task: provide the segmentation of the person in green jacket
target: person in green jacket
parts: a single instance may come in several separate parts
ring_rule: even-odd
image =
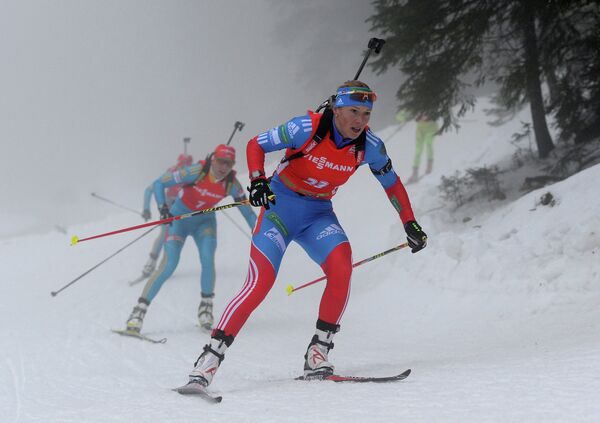
[[[415,139],[415,155],[413,161],[413,172],[406,182],[408,184],[416,183],[419,179],[419,168],[421,164],[421,158],[424,149],[427,156],[427,166],[425,170],[425,175],[430,174],[433,169],[433,141],[438,134],[439,128],[437,122],[424,113],[419,113],[415,118],[417,125],[417,131]],[[401,127],[411,118],[405,110],[400,110],[396,116],[396,120],[400,123]]]
[[[419,179],[419,169],[421,161],[421,157],[424,149],[426,150],[427,164],[425,174],[431,173],[433,169],[434,154],[433,147],[433,142],[435,137],[438,133],[439,129],[437,122],[431,119],[424,113],[420,113],[414,118],[417,123],[416,132],[416,144],[415,153],[413,161],[413,172],[409,179],[406,182],[406,184],[416,183]]]

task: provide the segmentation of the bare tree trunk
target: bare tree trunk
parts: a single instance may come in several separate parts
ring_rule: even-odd
[[[559,94],[558,81],[552,65],[549,64],[545,66],[544,73],[545,78],[548,85],[550,98],[550,109],[555,108],[560,98]]]
[[[541,87],[539,56],[535,26],[535,20],[533,7],[529,0],[521,0],[522,7],[523,39],[525,54],[525,63],[527,94],[529,100],[539,158],[546,158],[555,147],[549,132],[546,120]]]

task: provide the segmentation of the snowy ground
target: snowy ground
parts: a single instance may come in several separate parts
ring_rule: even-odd
[[[408,189],[418,219],[431,238],[427,249],[415,256],[405,249],[355,269],[351,299],[331,357],[340,373],[360,375],[389,375],[412,367],[413,374],[402,383],[351,385],[292,381],[301,372],[305,348],[313,332],[322,284],[286,296],[286,283],[299,284],[320,276],[319,269],[294,244],[287,253],[275,288],[245,326],[210,388],[225,397],[217,407],[169,391],[182,383],[208,337],[194,325],[199,298],[199,266],[193,242],[185,247],[180,266],[151,306],[144,327],[149,335],[169,338],[166,344],[156,345],[114,335],[108,329],[122,327],[142,288],[127,286],[144,264],[154,233],[140,241],[53,299],[49,294],[140,234],[120,235],[69,247],[69,234],[84,236],[138,223],[134,215],[117,212],[98,222],[69,227],[67,235],[55,232],[0,239],[2,265],[0,340],[0,422],[153,422],[220,421],[269,422],[328,421],[332,422],[437,421],[467,422],[596,421],[600,420],[600,263],[600,200],[596,183],[600,178],[600,166],[595,166],[564,181],[518,198],[514,188],[505,202],[471,204],[456,210],[441,203],[436,186],[440,176],[471,166],[493,165],[508,156],[513,148],[507,141],[519,123],[494,128],[470,121],[459,134],[445,134],[436,143],[436,171]],[[362,168],[334,200],[337,213],[351,240],[356,261],[404,242],[403,230],[385,196],[370,173]],[[216,305],[217,315],[244,282],[249,241],[225,219],[219,218],[218,279]],[[388,151],[402,177],[409,177],[415,126],[408,125],[387,142]],[[535,205],[545,191],[551,191],[559,201],[555,207]],[[391,127],[379,132],[384,139],[396,130]],[[236,210],[228,214],[243,223]]]

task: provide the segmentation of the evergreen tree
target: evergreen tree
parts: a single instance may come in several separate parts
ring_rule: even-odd
[[[549,90],[559,104],[568,90],[560,87],[573,81],[565,77],[563,62],[556,63],[546,60],[552,47],[540,42],[540,33],[562,18],[555,10],[571,10],[584,3],[597,3],[593,1],[508,0],[375,0],[375,14],[369,18],[373,30],[383,34],[387,40],[386,51],[373,65],[378,73],[398,64],[407,77],[398,90],[397,94],[401,107],[416,113],[421,111],[444,120],[443,129],[457,125],[457,119],[473,106],[475,99],[464,89],[470,85],[478,86],[488,81],[494,81],[500,88],[497,100],[506,108],[515,108],[529,102],[539,156],[545,159],[554,147],[547,125],[542,82],[548,82]],[[454,114],[452,108],[460,104],[458,112]],[[586,95],[590,95],[589,90],[584,90]]]
[[[549,97],[547,111],[554,114],[563,139],[574,139],[576,143],[583,143],[600,136],[600,3],[596,0],[547,1],[539,18],[540,52],[544,77],[549,89]]]

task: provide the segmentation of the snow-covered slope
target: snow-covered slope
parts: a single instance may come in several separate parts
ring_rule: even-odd
[[[418,220],[429,235],[429,247],[416,256],[405,249],[355,269],[352,296],[331,356],[340,374],[385,375],[412,368],[414,373],[403,383],[377,385],[340,385],[296,382],[291,379],[301,372],[304,352],[313,331],[322,285],[311,286],[288,297],[285,292],[286,283],[297,285],[320,276],[319,268],[294,244],[287,253],[276,286],[236,339],[211,388],[225,397],[217,407],[169,391],[184,381],[207,338],[194,324],[199,298],[199,264],[193,243],[188,242],[175,275],[167,282],[147,313],[144,330],[150,335],[169,338],[166,344],[156,345],[114,335],[108,329],[122,327],[142,288],[126,284],[142,270],[154,233],[144,238],[54,298],[50,294],[140,234],[129,233],[70,246],[68,236],[57,232],[1,239],[0,252],[3,262],[0,287],[0,352],[0,422],[99,422],[242,421],[246,422],[349,421],[475,421],[598,421],[600,377],[600,200],[594,182],[600,179],[599,165],[545,189],[492,204],[471,204],[456,210],[440,201],[436,186],[440,176],[471,166],[492,165],[511,153],[510,134],[520,126],[516,120],[500,128],[489,128],[481,122],[466,122],[461,133],[444,135],[437,140],[435,172],[408,188]],[[382,190],[366,169],[361,169],[333,201],[352,243],[356,261],[404,242],[403,229]],[[249,241],[221,215],[219,219],[216,311],[217,315],[244,282]],[[401,177],[409,176],[415,128],[409,124],[385,143]],[[84,236],[138,223],[134,215],[115,213],[98,222],[68,228],[70,234]],[[550,189],[559,202],[553,207],[536,205],[540,196]],[[378,133],[385,139],[397,129],[392,126]],[[227,213],[244,225],[236,210]]]

